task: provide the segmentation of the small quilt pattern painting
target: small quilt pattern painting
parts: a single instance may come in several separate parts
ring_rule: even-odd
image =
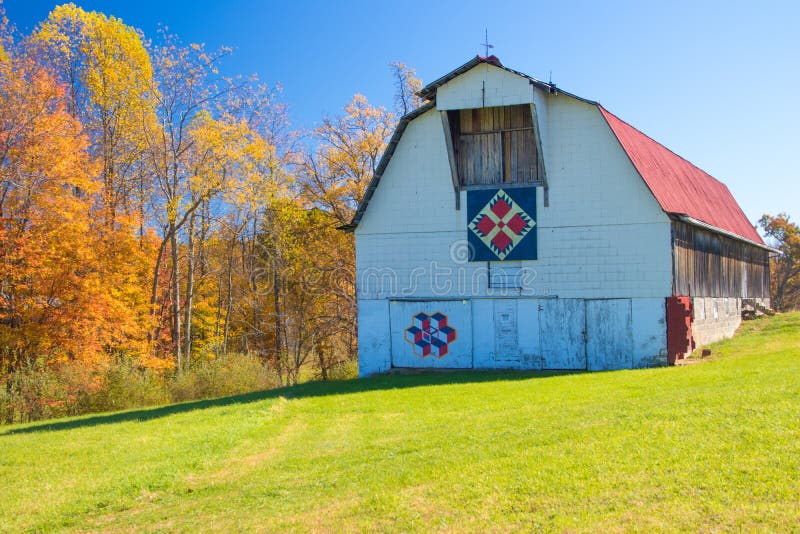
[[[536,187],[521,187],[521,188],[474,190],[467,191],[468,241],[471,246],[471,261],[537,260],[536,225]]]
[[[456,330],[448,325],[448,317],[439,311],[430,315],[420,311],[412,317],[412,324],[405,331],[405,340],[412,345],[412,349],[415,355],[424,358],[429,356],[444,357],[449,351],[450,344],[456,340]]]

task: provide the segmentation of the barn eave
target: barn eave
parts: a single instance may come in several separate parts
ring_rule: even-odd
[[[713,232],[748,244],[755,247],[774,253],[781,254],[780,250],[762,243],[756,242],[741,236],[735,233],[707,223],[684,214],[671,212],[667,214],[671,220],[675,220]]]

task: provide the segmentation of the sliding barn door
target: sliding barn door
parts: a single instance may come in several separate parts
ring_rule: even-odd
[[[551,300],[542,300],[539,309],[539,317],[540,339],[543,369],[564,370],[571,370],[586,369],[585,324],[585,308],[584,301],[579,299],[553,299]]]
[[[610,370],[631,368],[633,345],[631,299],[604,299],[602,300],[586,300],[586,307],[587,345],[586,350],[589,370]]]
[[[473,368],[472,349],[472,322],[471,301],[390,301],[391,345],[392,366],[403,368]]]

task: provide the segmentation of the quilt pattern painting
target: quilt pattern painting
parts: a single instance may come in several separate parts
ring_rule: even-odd
[[[470,245],[471,261],[537,260],[536,217],[536,187],[518,187],[520,188],[471,190],[467,192],[468,241]]]

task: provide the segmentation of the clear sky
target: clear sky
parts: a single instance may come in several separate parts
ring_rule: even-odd
[[[387,64],[398,59],[416,68],[424,83],[431,81],[480,53],[485,27],[497,56],[507,66],[547,81],[549,75],[563,89],[595,101],[727,184],[753,223],[764,213],[788,212],[796,222],[800,217],[800,105],[795,95],[800,85],[800,2],[607,1],[433,2],[326,2],[237,0],[75,0],[82,8],[110,13],[153,36],[159,22],[188,42],[233,46],[235,52],[225,68],[231,73],[255,74],[268,83],[281,83],[296,127],[312,127],[323,115],[335,113],[358,91],[372,102],[390,107],[393,90]],[[23,31],[29,30],[58,3],[51,0],[4,0],[8,17]]]

